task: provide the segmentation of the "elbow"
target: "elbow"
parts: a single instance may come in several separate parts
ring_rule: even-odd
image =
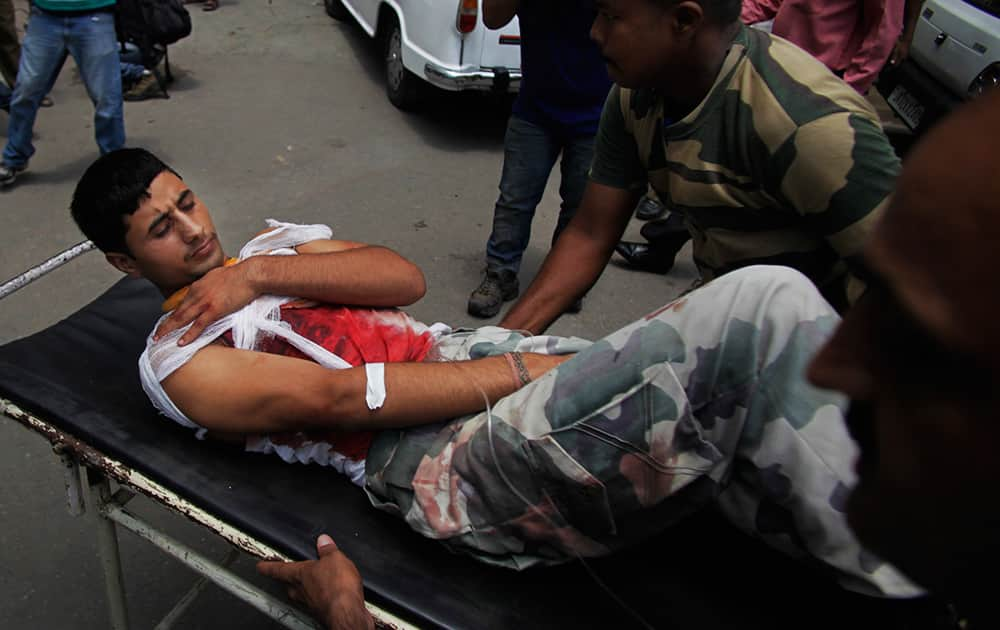
[[[499,29],[511,22],[516,14],[516,7],[494,6],[498,3],[491,3],[487,0],[482,7],[482,17],[484,25],[489,29],[494,30]]]
[[[510,20],[502,21],[492,16],[492,14],[484,12],[483,16],[483,20],[484,24],[488,29],[495,30],[502,28]]]
[[[365,387],[367,382],[363,368],[352,368],[340,370],[330,370],[321,407],[317,408],[314,413],[315,427],[345,432],[361,431],[367,428],[369,412],[365,403]]]
[[[426,293],[426,282],[424,274],[416,265],[409,263],[409,268],[405,274],[405,280],[399,294],[400,300],[399,306],[408,306],[422,299]]]

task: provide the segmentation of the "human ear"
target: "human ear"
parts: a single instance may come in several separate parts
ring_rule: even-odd
[[[134,259],[125,254],[113,252],[109,252],[104,254],[107,262],[123,273],[133,277],[142,277]]]
[[[699,26],[700,26],[704,19],[704,12],[702,7],[699,2],[692,0],[686,0],[672,6],[673,18],[672,22],[676,32],[680,34],[690,33]]]

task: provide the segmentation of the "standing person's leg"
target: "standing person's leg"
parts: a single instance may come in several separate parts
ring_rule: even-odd
[[[587,135],[569,139],[563,145],[560,163],[561,178],[560,189],[561,202],[560,212],[552,240],[553,245],[560,234],[575,214],[582,200],[587,181],[589,171],[593,158],[594,136]]]
[[[20,56],[20,45],[18,41],[13,0],[0,0],[0,73],[10,89],[15,85]]]
[[[559,147],[549,132],[542,127],[512,115],[509,121],[505,138],[505,150],[499,197],[494,210],[493,227],[487,244],[486,276],[482,283],[470,296],[468,310],[470,314],[482,317],[491,317],[497,314],[503,301],[515,299],[519,291],[517,276],[522,256],[530,238],[531,225],[537,204],[541,199],[550,173],[559,153]]]
[[[560,234],[576,213],[582,200],[588,177],[589,170],[593,159],[594,136],[586,135],[568,139],[563,145],[560,163],[561,179],[560,185],[561,207],[556,226],[551,241],[554,245]],[[577,313],[582,310],[583,296],[579,296],[568,308],[566,312]]]
[[[14,181],[16,174],[25,168],[35,149],[32,143],[33,127],[40,104],[61,68],[66,56],[65,31],[59,18],[54,18],[33,6],[22,46],[18,77],[11,99],[8,127],[8,140],[3,152],[3,163],[0,169],[0,185],[8,185]]]
[[[121,75],[123,86],[127,85],[130,86],[143,78],[148,72],[145,67],[139,64],[120,62]]]
[[[96,142],[102,154],[124,147],[125,137],[120,60],[113,12],[96,12],[91,15],[73,18],[68,47],[78,66],[89,95],[95,107],[94,120]]]

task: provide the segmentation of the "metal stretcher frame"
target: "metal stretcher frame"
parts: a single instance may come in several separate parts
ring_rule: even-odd
[[[291,630],[315,629],[323,627],[305,613],[253,585],[227,568],[242,551],[259,558],[289,560],[285,555],[196,505],[138,471],[107,455],[0,396],[0,413],[48,440],[63,463],[68,513],[81,517],[89,506],[95,524],[112,630],[128,630],[129,624],[117,533],[118,525],[132,532],[202,576],[154,628],[158,630],[170,629],[210,581]],[[221,563],[207,558],[127,510],[126,506],[138,493],[208,529],[231,544],[234,548]],[[93,242],[83,241],[0,285],[0,300],[94,248]],[[370,602],[365,603],[378,628],[406,630],[413,626]],[[119,486],[112,492],[111,480]]]

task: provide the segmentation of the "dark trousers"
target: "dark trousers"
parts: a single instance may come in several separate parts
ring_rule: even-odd
[[[13,89],[17,74],[20,56],[20,47],[17,36],[13,0],[0,0],[0,74],[9,87]]]

